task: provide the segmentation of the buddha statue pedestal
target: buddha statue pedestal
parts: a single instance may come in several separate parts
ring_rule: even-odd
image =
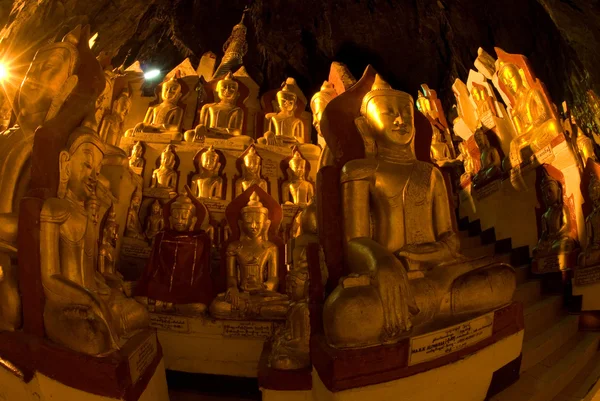
[[[269,358],[272,353],[272,344],[268,341],[264,346],[260,359],[258,367],[258,379],[263,401],[310,401],[314,399],[312,393],[313,384],[312,373],[312,365],[301,369],[289,370],[278,370],[273,368],[269,362]]]

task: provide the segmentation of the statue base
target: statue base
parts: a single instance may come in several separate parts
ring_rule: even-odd
[[[577,258],[580,252],[580,249],[576,249],[570,252],[536,258],[532,260],[531,269],[532,273],[537,274],[542,274],[559,272],[572,269],[577,265]]]
[[[150,313],[151,326],[157,328],[158,338],[163,348],[166,369],[194,373],[212,374],[245,377],[257,377],[259,362],[265,341],[272,336],[277,325],[284,324],[270,321],[228,320],[217,320],[210,317],[192,317],[154,313]]]
[[[0,332],[0,399],[13,400],[49,400],[106,401],[110,400],[133,401],[169,401],[162,351],[154,330],[146,330],[131,338],[122,349],[105,357],[95,357],[77,353],[51,343],[44,339],[18,332]]]
[[[311,342],[311,354],[313,361],[313,400],[354,400],[359,399],[396,400],[399,394],[410,394],[411,400],[429,401],[443,398],[449,394],[456,394],[455,399],[480,401],[501,391],[518,379],[524,330],[523,306],[519,303],[513,303],[505,307],[455,325],[421,335],[413,336],[394,344],[358,349],[336,349],[327,345],[323,335],[315,336]]]
[[[269,358],[272,350],[270,342],[265,343],[260,359],[258,370],[258,379],[263,401],[308,401],[312,400],[312,367],[295,370],[280,370],[270,367]]]

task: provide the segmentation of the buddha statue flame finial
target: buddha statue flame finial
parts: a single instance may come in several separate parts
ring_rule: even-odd
[[[246,40],[247,29],[244,23],[245,16],[249,9],[246,7],[243,12],[240,23],[235,25],[230,36],[223,46],[224,55],[220,64],[217,68],[213,76],[213,80],[222,77],[228,73],[235,70],[243,64],[243,57],[247,52],[248,46]]]

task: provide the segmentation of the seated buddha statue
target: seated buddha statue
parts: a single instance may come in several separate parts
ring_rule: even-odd
[[[560,183],[544,170],[544,175],[541,182],[541,189],[543,201],[546,209],[541,218],[541,234],[537,246],[533,249],[532,254],[535,259],[547,256],[566,254],[574,250],[576,246],[576,240],[570,235],[571,231],[570,212],[564,204],[563,197],[562,187]]]
[[[98,250],[97,245],[97,204],[95,193],[103,157],[104,144],[93,131],[79,127],[70,136],[65,150],[60,153],[59,163],[60,181],[57,198],[49,198],[44,202],[40,217],[40,249],[41,273],[45,299],[43,318],[47,337],[51,340],[73,350],[92,355],[101,355],[119,348],[123,342],[138,330],[146,328],[150,321],[144,307],[132,299],[126,297],[121,290],[108,287],[104,278],[97,269]]]
[[[176,156],[172,145],[168,145],[161,154],[160,166],[152,172],[151,188],[165,188],[172,191],[176,191],[178,174],[175,170]]]
[[[255,147],[253,145],[249,147],[247,152],[242,159],[241,167],[242,171],[242,176],[236,181],[235,188],[235,193],[237,196],[253,185],[257,185],[266,192],[268,192],[267,181],[261,177],[262,158],[256,151]]]
[[[145,239],[144,236],[141,223],[139,217],[140,208],[141,204],[141,197],[140,193],[136,191],[132,196],[130,206],[128,210],[126,222],[126,227],[124,235],[125,237],[137,239]]]
[[[179,313],[189,315],[200,315],[206,312],[207,306],[214,296],[212,280],[210,270],[210,253],[211,245],[209,236],[199,228],[197,208],[192,199],[187,194],[180,194],[170,205],[169,227],[165,230],[158,232],[154,239],[151,256],[145,270],[136,288],[136,299],[149,307],[150,311]]]
[[[299,118],[295,116],[297,105],[297,95],[290,88],[287,82],[279,92],[277,92],[277,101],[280,111],[277,113],[268,113],[265,117],[268,127],[267,131],[262,138],[259,139],[259,143],[274,144],[279,142],[288,143],[304,143],[304,122]]]
[[[124,133],[124,121],[130,110],[132,102],[130,96],[129,89],[127,87],[113,103],[111,112],[103,117],[99,130],[99,134],[108,145],[119,146],[121,137]]]
[[[140,176],[142,172],[145,165],[145,160],[143,157],[144,150],[140,141],[136,141],[132,149],[131,154],[129,158],[129,167]]]
[[[368,128],[370,132],[362,135],[370,135],[377,145],[377,153],[368,158],[351,160],[344,165],[341,174],[343,230],[347,266],[351,274],[341,280],[325,302],[323,313],[323,323],[328,344],[337,348],[363,347],[397,341],[414,327],[430,322],[436,317],[445,318],[495,309],[510,302],[516,285],[514,270],[506,264],[490,265],[489,259],[469,260],[459,254],[459,239],[453,228],[447,189],[441,171],[429,163],[417,160],[414,151],[414,102],[409,94],[393,89],[377,75],[370,91],[363,98],[356,127]]]
[[[157,234],[164,229],[164,225],[163,210],[162,206],[158,200],[155,200],[151,206],[151,211],[150,215],[146,218],[146,226],[145,233],[148,240],[152,241]]]
[[[218,295],[210,306],[210,312],[213,317],[221,319],[284,319],[288,308],[288,297],[277,292],[279,284],[279,248],[268,239],[268,231],[271,222],[268,217],[268,209],[263,206],[255,192],[251,196],[246,207],[242,208],[239,220],[241,234],[240,238],[229,243],[226,248],[227,284],[227,291]]]
[[[293,155],[289,162],[289,168],[287,169],[289,180],[282,183],[282,203],[286,204],[307,205],[314,195],[314,189],[312,183],[306,180],[306,161],[302,156],[299,151],[294,150]]]
[[[182,94],[182,87],[175,74],[171,79],[163,83],[161,91],[161,103],[149,107],[142,123],[138,123],[133,129],[128,130],[125,134],[126,137],[132,137],[139,133],[146,133],[171,134],[173,139],[180,140],[181,138],[180,130],[183,117],[183,110],[178,104]]]
[[[238,87],[240,86],[229,71],[226,76],[217,83],[216,90],[219,100],[220,101],[203,105],[200,114],[200,120],[198,125],[194,130],[186,131],[185,136],[186,140],[191,141],[203,137],[214,135],[238,136],[242,134],[242,129],[244,117],[244,111],[235,104],[239,94]]]
[[[434,133],[432,139],[430,150],[431,160],[439,166],[442,166],[446,164],[451,161],[452,155],[448,144],[444,140],[443,135],[440,130],[435,127],[432,127]]]
[[[591,174],[588,188],[588,192],[593,208],[592,212],[587,216],[585,221],[586,225],[587,245],[585,249],[578,257],[578,266],[585,267],[594,266],[600,264],[600,180],[596,174]]]
[[[100,248],[99,247],[98,269],[110,287],[115,288],[122,288],[123,281],[123,277],[118,271],[116,267],[116,249],[118,237],[118,230],[119,226],[116,220],[116,214],[111,206],[108,212],[108,216],[104,225]]]
[[[459,158],[463,160],[464,171],[465,171],[461,177],[461,182],[463,182],[471,179],[475,173],[475,164],[473,159],[468,149],[465,141],[459,143],[459,148],[460,154]]]
[[[595,151],[593,142],[591,138],[587,136],[579,126],[575,125],[577,131],[577,135],[575,141],[578,152],[582,163],[582,167],[585,168],[587,164],[589,159],[596,161],[598,160]]]
[[[481,167],[477,174],[473,175],[473,188],[477,188],[485,186],[488,183],[502,175],[502,162],[498,150],[492,147],[485,133],[480,127],[475,133],[475,140],[480,151],[480,155]]]
[[[220,175],[221,164],[219,160],[220,156],[215,150],[213,146],[211,146],[201,154],[199,166],[199,173],[194,175],[192,178],[192,193],[199,198],[222,199],[223,178]]]

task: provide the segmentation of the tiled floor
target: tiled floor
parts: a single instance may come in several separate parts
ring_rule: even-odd
[[[258,383],[256,379],[234,377],[192,374],[171,371],[167,371],[167,379],[169,387],[170,401],[259,401],[261,397],[258,387]]]

